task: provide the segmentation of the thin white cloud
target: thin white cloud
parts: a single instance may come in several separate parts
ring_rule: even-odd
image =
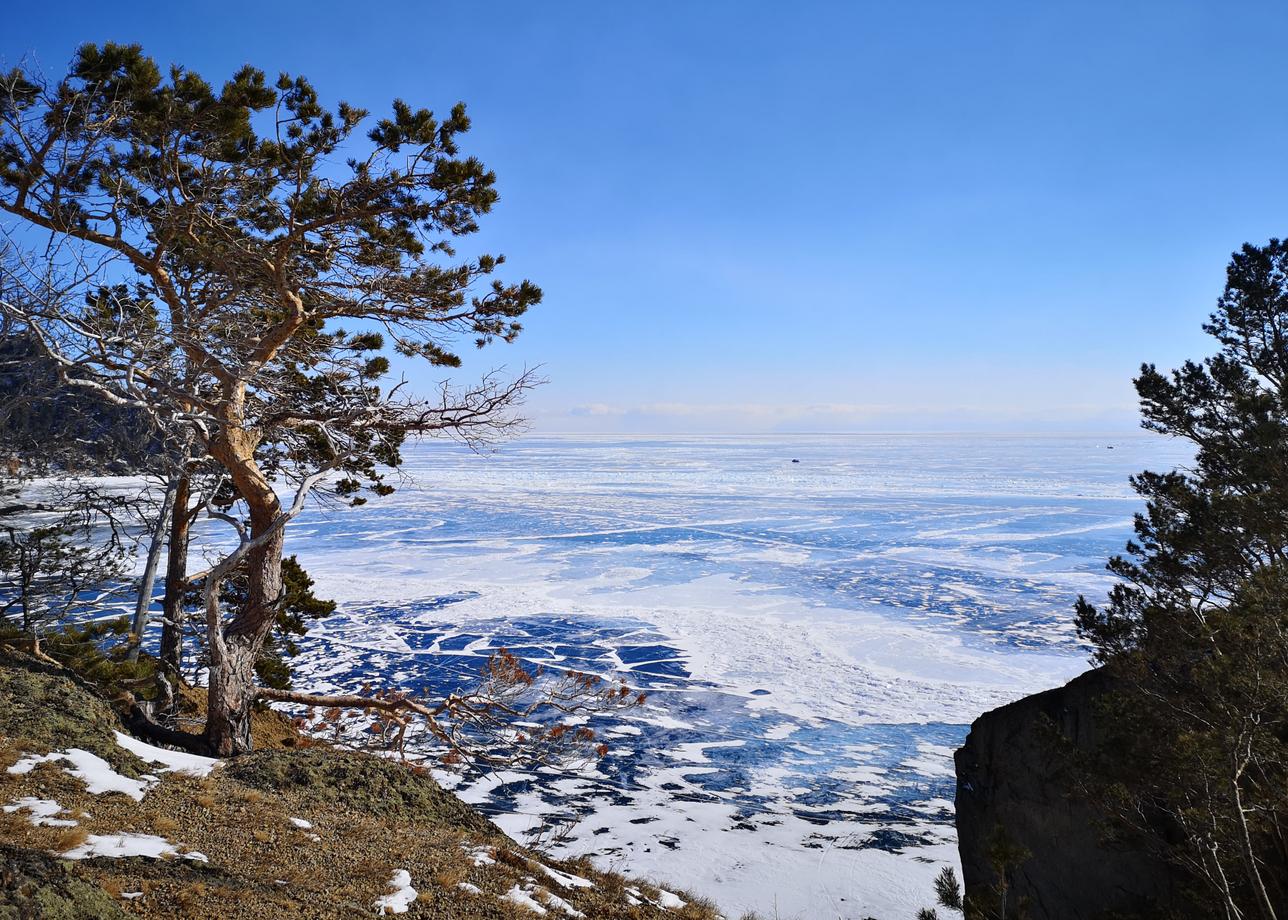
[[[577,417],[598,417],[624,415],[628,410],[601,403],[591,404],[573,407],[567,414]]]
[[[773,404],[752,402],[736,403],[655,402],[631,405],[589,404],[562,411],[539,412],[533,420],[538,429],[550,431],[569,430],[610,433],[685,432],[919,431],[1102,431],[1135,429],[1138,417],[1135,406],[1074,405],[1054,406],[1038,410],[1028,407],[1007,409],[973,406],[928,406],[916,407],[853,403]]]

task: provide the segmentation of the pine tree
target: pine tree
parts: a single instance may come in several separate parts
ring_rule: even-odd
[[[1078,599],[1078,630],[1124,687],[1106,707],[1108,741],[1092,768],[1093,792],[1113,804],[1118,821],[1148,832],[1166,858],[1193,878],[1193,895],[1213,916],[1288,916],[1288,624],[1288,244],[1273,239],[1265,246],[1246,245],[1232,257],[1223,294],[1205,329],[1219,345],[1216,355],[1165,374],[1146,364],[1136,381],[1146,429],[1192,442],[1196,454],[1191,468],[1163,473],[1143,472],[1131,480],[1147,507],[1135,520],[1136,537],[1108,568],[1122,579],[1102,608]]]
[[[167,436],[167,449],[217,464],[245,512],[218,516],[237,531],[238,547],[203,576],[210,667],[207,743],[219,755],[249,750],[255,664],[276,620],[286,528],[315,488],[328,481],[350,501],[386,489],[378,470],[399,461],[399,447],[410,434],[450,434],[472,442],[496,436],[513,423],[512,409],[535,380],[529,373],[417,399],[386,378],[393,352],[444,369],[460,365],[456,342],[511,341],[521,330],[519,319],[542,295],[533,284],[494,281],[501,257],[455,258],[453,240],[472,234],[497,200],[494,175],[457,146],[471,125],[461,104],[440,119],[400,100],[362,136],[367,113],[343,102],[328,110],[308,80],[284,74],[271,84],[261,70],[244,66],[218,87],[181,66],[164,71],[136,45],[82,46],[65,77],[53,83],[20,68],[0,78],[0,209],[24,224],[23,239],[48,239],[15,256],[3,289],[20,288],[24,296],[0,298],[0,311],[33,330],[66,385],[148,415]],[[229,618],[219,602],[222,581],[240,569],[247,573],[246,602]],[[295,496],[283,502],[275,486],[286,478]]]

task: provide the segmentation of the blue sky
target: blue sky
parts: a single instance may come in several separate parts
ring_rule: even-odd
[[[1228,253],[1243,242],[1288,233],[1288,113],[1281,90],[1288,80],[1288,3],[965,2],[315,3],[47,3],[8,13],[1,50],[8,64],[27,54],[57,73],[80,41],[138,41],[163,62],[180,62],[217,81],[243,63],[308,75],[324,95],[382,112],[394,96],[441,111],[463,99],[476,125],[465,146],[498,172],[501,198],[480,243],[508,255],[511,275],[531,277],[547,292],[519,342],[470,356],[463,373],[540,364],[550,382],[532,397],[528,409],[537,431],[669,431],[1121,430],[1136,424],[1130,378],[1143,359],[1169,365],[1210,350],[1198,327],[1219,294]]]

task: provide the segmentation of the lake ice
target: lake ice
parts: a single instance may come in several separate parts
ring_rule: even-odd
[[[650,693],[648,706],[596,726],[611,752],[590,769],[565,774],[479,773],[447,780],[519,840],[571,826],[553,849],[710,896],[732,917],[750,909],[781,918],[902,918],[932,901],[931,878],[955,857],[952,755],[976,715],[1022,695],[1059,684],[1088,667],[1072,628],[1072,604],[1079,592],[1100,598],[1110,584],[1103,564],[1127,539],[1137,502],[1126,477],[1141,468],[1169,469],[1185,460],[1180,446],[1152,437],[769,436],[736,438],[526,438],[482,456],[443,442],[411,447],[400,491],[359,509],[315,508],[291,527],[287,544],[340,608],[304,641],[297,687],[354,690],[367,681],[443,691],[468,682],[490,650],[504,646],[527,660],[621,676]]]

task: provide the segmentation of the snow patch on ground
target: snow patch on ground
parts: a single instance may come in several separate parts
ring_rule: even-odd
[[[40,763],[63,761],[68,762],[67,772],[84,782],[88,792],[95,795],[117,792],[127,795],[137,801],[141,801],[149,787],[155,782],[155,778],[131,779],[116,772],[105,760],[90,752],[75,747],[64,751],[24,757],[8,768],[8,773],[18,775],[29,773]]]
[[[10,805],[3,806],[3,812],[12,813],[16,811],[28,811],[30,823],[37,826],[68,827],[76,826],[77,821],[68,819],[60,819],[55,816],[65,811],[56,801],[31,797],[23,797],[16,800]]]
[[[548,913],[547,909],[532,897],[530,893],[516,884],[501,898],[517,905],[528,909],[540,915],[544,915]]]
[[[584,878],[557,870],[536,862],[538,868],[563,888],[594,888],[594,883]]]
[[[200,777],[208,776],[212,770],[222,762],[217,759],[155,747],[118,731],[115,734],[118,745],[134,754],[146,762],[163,765],[162,772],[177,772]]]
[[[379,898],[374,902],[378,914],[397,914],[406,913],[412,903],[416,900],[418,893],[412,886],[410,873],[406,870],[398,870],[393,875],[388,885],[392,892]]]
[[[493,855],[490,847],[484,846],[463,846],[463,850],[471,857],[473,864],[477,867],[481,867],[489,865],[494,865],[496,861]]]
[[[658,902],[661,907],[670,910],[679,910],[684,908],[688,903],[671,892],[658,888]]]
[[[171,843],[164,838],[156,835],[133,833],[90,835],[84,843],[63,853],[63,858],[77,860],[92,857],[124,858],[131,857],[162,858],[168,856],[177,856],[199,862],[208,862],[208,857],[196,851],[182,853]]]

